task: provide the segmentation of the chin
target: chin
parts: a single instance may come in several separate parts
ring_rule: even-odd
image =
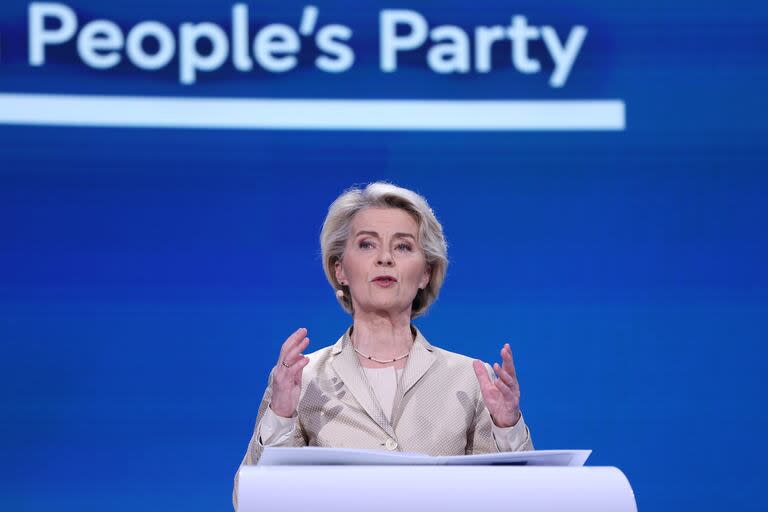
[[[364,310],[375,312],[387,313],[388,314],[400,312],[403,309],[404,305],[392,302],[376,302],[363,305],[362,308]],[[406,306],[410,308],[410,305]]]

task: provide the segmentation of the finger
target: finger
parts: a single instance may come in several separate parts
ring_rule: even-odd
[[[508,386],[500,379],[496,379],[493,384],[500,391],[505,401],[509,403],[516,404],[519,399],[518,395]]]
[[[291,366],[301,357],[301,353],[308,345],[310,341],[309,338],[304,338],[300,343],[294,346],[289,350],[285,353],[283,360],[287,365]]]
[[[505,368],[501,366],[496,362],[494,365],[494,370],[498,376],[506,385],[512,389],[516,389],[518,387],[518,383],[516,378],[508,373]]]
[[[507,342],[501,350],[502,362],[504,369],[512,376],[516,378],[516,371],[513,359],[511,348]]]
[[[307,329],[302,327],[297,330],[288,337],[285,341],[281,347],[279,361],[283,361],[285,356],[286,352],[291,348],[297,343],[304,339],[307,333]]]
[[[473,368],[475,372],[477,379],[481,386],[481,389],[488,389],[492,384],[488,373],[484,364],[478,360],[474,360],[473,363]]]

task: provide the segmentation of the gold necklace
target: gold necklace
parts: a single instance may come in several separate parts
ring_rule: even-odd
[[[411,354],[410,351],[407,352],[401,356],[396,358],[392,359],[381,360],[367,354],[363,354],[356,346],[352,345],[356,352],[365,358],[370,360],[375,361],[380,364],[385,364],[394,363],[409,356]]]
[[[353,344],[354,351],[366,359],[382,364],[386,364],[395,362],[405,358],[409,356],[409,352],[403,355],[390,360],[381,360],[373,357],[362,352],[356,347],[355,348]]]

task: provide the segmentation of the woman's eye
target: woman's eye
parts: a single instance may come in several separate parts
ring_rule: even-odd
[[[404,250],[410,252],[413,250],[411,244],[405,243],[401,243],[396,246],[396,250]],[[365,240],[358,242],[358,247],[362,249],[370,248],[374,246],[372,242]]]

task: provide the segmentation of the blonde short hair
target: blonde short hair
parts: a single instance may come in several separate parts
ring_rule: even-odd
[[[345,295],[337,298],[342,308],[350,314],[354,313],[348,286],[343,286],[337,281],[335,273],[335,264],[342,259],[350,232],[352,220],[357,213],[366,208],[397,208],[407,211],[418,223],[418,242],[425,254],[426,262],[430,269],[430,279],[425,289],[419,290],[412,304],[411,319],[415,318],[425,313],[429,307],[437,298],[444,280],[448,263],[447,254],[447,243],[441,226],[425,198],[413,191],[384,182],[375,182],[367,185],[364,189],[352,187],[340,195],[330,206],[321,231],[320,240],[324,271],[329,282],[335,290],[341,289]]]

